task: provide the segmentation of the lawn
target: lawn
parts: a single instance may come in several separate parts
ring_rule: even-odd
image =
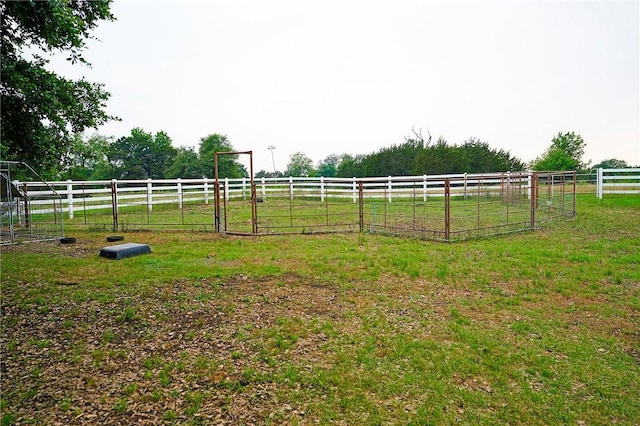
[[[152,254],[115,261],[97,257],[108,232],[72,230],[77,244],[29,243],[1,248],[2,311],[1,324],[1,424],[531,424],[636,424],[640,418],[640,196],[610,197],[600,201],[591,196],[579,196],[576,218],[548,224],[543,230],[448,244],[362,233],[241,237],[202,232],[125,232],[125,242],[149,243]]]

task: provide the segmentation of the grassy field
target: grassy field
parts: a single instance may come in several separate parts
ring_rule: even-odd
[[[106,232],[73,231],[77,244],[33,243],[2,247],[1,388],[2,424],[522,424],[637,424],[640,417],[640,197],[609,197],[601,201],[589,196],[578,199],[577,217],[538,231],[450,244],[389,237],[365,233],[240,237],[194,232],[127,232],[124,241],[149,243],[152,254],[116,261],[98,258],[99,249],[106,246]]]

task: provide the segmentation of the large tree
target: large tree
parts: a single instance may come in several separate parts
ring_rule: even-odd
[[[119,138],[109,149],[109,159],[118,172],[116,178],[128,179],[165,178],[167,170],[171,167],[177,154],[177,150],[172,145],[171,139],[165,132],[161,131],[154,136],[139,128],[133,128],[130,136]]]
[[[85,140],[81,134],[74,135],[72,146],[66,158],[63,158],[60,164],[62,168],[60,175],[60,179],[84,180],[113,178],[113,173],[112,168],[108,161],[108,155],[112,142],[112,137],[101,135],[96,133]]]
[[[329,177],[333,177],[337,175],[337,171],[341,161],[341,157],[336,154],[330,154],[323,160],[318,163],[317,171],[316,171],[319,176]]]
[[[211,134],[201,139],[198,152],[205,176],[210,177],[215,177],[215,152],[232,152],[236,151],[229,141],[226,135],[216,134]],[[238,155],[234,154],[218,155],[218,172],[219,178],[235,178],[248,177],[248,173],[246,169],[242,164],[238,162]]]
[[[606,169],[615,169],[626,168],[630,167],[628,163],[624,160],[614,159],[606,159],[594,165],[592,168],[595,169],[601,168]]]
[[[587,164],[582,162],[582,158],[584,154],[584,149],[586,145],[583,139],[580,135],[573,132],[564,133],[560,132],[552,139],[552,142],[543,155],[532,162],[531,167],[534,170],[558,171],[567,170],[574,170],[578,171],[586,168]]]
[[[199,158],[198,154],[193,147],[179,147],[177,150],[177,154],[171,166],[167,171],[166,176],[168,178],[201,178],[206,175],[206,170]]]
[[[316,172],[313,168],[313,161],[307,156],[301,152],[297,152],[291,155],[290,154],[290,159],[285,172],[286,176],[299,177],[307,177],[311,176]]]
[[[82,55],[91,31],[103,20],[115,20],[110,11],[111,0],[90,1],[84,0],[14,1],[0,0],[1,73],[0,84],[1,107],[0,156],[4,159],[28,161],[41,170],[48,170],[61,158],[67,155],[73,144],[73,134],[88,128],[94,128],[114,118],[105,113],[106,102],[110,95],[101,84],[91,83],[83,79],[75,81],[61,77],[46,69],[48,61],[43,55],[66,53],[70,62],[88,64]]]

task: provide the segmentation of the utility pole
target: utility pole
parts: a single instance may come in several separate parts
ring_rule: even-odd
[[[273,145],[269,145],[268,148],[269,151],[271,151],[272,163],[273,169],[273,173],[274,173],[273,177],[276,177],[276,172],[274,159],[274,155],[273,150],[274,152],[275,146]]]

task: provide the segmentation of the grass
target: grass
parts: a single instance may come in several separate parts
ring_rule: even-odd
[[[6,424],[107,421],[112,423],[209,424],[221,423],[300,424],[636,424],[640,412],[640,197],[609,197],[601,201],[589,196],[578,198],[577,217],[538,231],[450,244],[434,243],[365,233],[240,237],[194,232],[125,233],[126,240],[151,244],[152,254],[113,262],[98,257],[106,232],[75,232],[78,244],[34,243],[2,248],[2,422]]]
[[[338,232],[356,231],[362,229],[389,234],[439,240],[458,240],[530,229],[532,221],[537,223],[573,213],[573,188],[560,185],[552,187],[542,185],[540,191],[538,204],[533,218],[526,190],[502,193],[499,188],[477,187],[451,197],[449,222],[446,218],[445,201],[443,196],[423,195],[414,188],[413,194],[407,193],[390,200],[382,193],[377,196],[368,192],[361,205],[348,197],[327,196],[323,198],[298,193],[292,199],[288,193],[261,199],[256,205],[256,230],[261,234]],[[153,205],[149,211],[146,198],[137,204],[122,205],[118,210],[117,221],[118,231],[161,229],[184,229],[194,231],[211,231],[214,227],[214,205],[193,201],[179,206],[175,203]],[[221,228],[230,233],[253,233],[251,200],[233,199],[222,203],[220,214]],[[89,228],[95,231],[107,231],[113,227],[114,218],[111,212],[104,209],[76,212],[75,218],[66,221],[67,228],[84,229]],[[449,232],[444,231],[448,222]]]

